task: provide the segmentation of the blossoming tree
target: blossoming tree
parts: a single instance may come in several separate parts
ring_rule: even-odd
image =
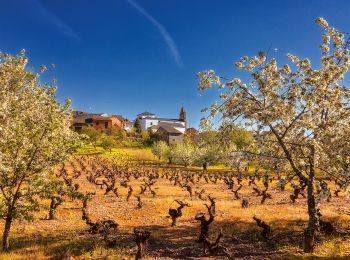
[[[258,56],[250,58],[246,56],[240,59],[235,65],[238,69],[248,72],[250,80],[244,84],[238,77],[233,79],[220,77],[212,70],[199,73],[199,90],[205,90],[216,84],[221,90],[220,101],[215,103],[209,108],[210,114],[202,121],[203,125],[218,113],[222,114],[222,118],[234,122],[240,122],[250,126],[255,132],[254,149],[246,149],[246,153],[254,154],[258,158],[268,157],[288,163],[289,167],[300,180],[307,185],[308,225],[304,233],[304,251],[309,252],[313,250],[315,233],[318,225],[317,208],[317,199],[315,193],[315,172],[332,175],[336,172],[327,170],[333,162],[329,156],[329,150],[334,158],[340,149],[332,148],[333,141],[337,140],[336,145],[341,144],[341,140],[348,137],[349,131],[344,130],[349,128],[350,116],[349,89],[341,84],[350,65],[349,40],[345,38],[345,34],[329,26],[323,18],[319,18],[315,21],[323,28],[321,49],[322,53],[319,68],[313,68],[309,59],[301,59],[291,54],[287,54],[288,63],[278,67],[276,58],[268,58],[266,54],[261,51]],[[326,168],[325,162],[329,162]]]
[[[164,141],[158,141],[154,143],[152,147],[152,152],[160,161],[163,157],[163,159],[168,159],[168,156],[170,152],[170,148],[168,144]]]
[[[15,56],[1,53],[0,60],[0,195],[0,216],[6,221],[3,233],[3,250],[9,250],[9,237],[11,225],[15,219],[32,219],[32,213],[40,208],[40,195],[44,193],[47,182],[52,176],[53,167],[65,159],[76,139],[76,134],[70,128],[72,118],[69,99],[63,106],[56,101],[55,94],[56,88],[53,83],[49,85],[40,83],[39,75],[25,67],[28,61],[23,50],[21,55]],[[39,72],[43,72],[46,68],[42,66]]]
[[[192,165],[195,160],[196,151],[197,149],[194,144],[193,144],[188,140],[184,139],[183,142],[178,143],[173,146],[171,150],[171,152],[172,162],[176,163],[181,164],[186,167]]]

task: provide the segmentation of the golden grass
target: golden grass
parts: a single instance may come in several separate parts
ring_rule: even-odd
[[[130,155],[132,159],[139,161],[152,161],[157,160],[155,156],[152,153],[151,148],[121,148],[119,149]]]
[[[112,158],[116,156],[120,157],[127,156],[127,157],[122,159],[130,160],[141,161],[153,161],[157,160],[155,156],[151,153],[151,148],[113,148],[110,153],[110,151],[105,151],[102,147],[98,146],[95,147],[91,145],[87,145],[77,149],[76,152],[77,155],[83,155],[96,154],[96,153],[100,154],[105,157],[110,158]]]

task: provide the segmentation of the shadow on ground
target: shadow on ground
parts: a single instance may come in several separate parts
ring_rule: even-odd
[[[319,259],[314,256],[302,255],[303,230],[307,223],[299,220],[286,222],[279,221],[275,223],[269,223],[273,229],[272,234],[267,240],[262,238],[260,232],[260,228],[256,226],[254,222],[243,222],[234,219],[230,221],[212,223],[210,231],[210,239],[214,241],[221,229],[224,235],[221,244],[222,248],[213,255],[204,255],[201,245],[196,242],[199,234],[199,223],[195,222],[183,222],[179,221],[179,226],[174,227],[158,226],[159,225],[139,227],[151,231],[151,237],[146,248],[146,254],[152,258],[185,259],[201,259],[204,257],[211,257],[217,259]],[[120,229],[115,233],[111,234],[109,238],[116,240],[114,248],[108,248],[103,236],[90,234],[87,230],[82,230],[78,232],[43,236],[39,234],[31,237],[24,236],[11,239],[12,252],[25,252],[29,254],[34,254],[38,247],[44,247],[46,256],[51,259],[65,259],[73,256],[92,255],[95,248],[103,248],[105,251],[105,255],[112,255],[116,252],[120,252],[127,257],[133,258],[136,251],[136,246],[133,239],[132,230],[124,230]],[[321,242],[325,237],[318,237],[316,241]],[[343,232],[342,237],[350,235]],[[324,259],[333,259],[331,258],[321,258]],[[349,259],[345,257],[342,259]]]

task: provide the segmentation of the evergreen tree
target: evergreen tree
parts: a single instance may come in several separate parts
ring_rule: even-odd
[[[142,129],[141,128],[141,123],[139,118],[137,118],[134,123],[134,128],[135,128],[137,133],[141,133]]]

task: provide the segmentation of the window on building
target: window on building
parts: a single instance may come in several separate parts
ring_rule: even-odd
[[[99,125],[99,122],[96,122],[96,125]]]
[[[108,122],[105,122],[104,126],[105,124],[105,128],[108,128]]]

